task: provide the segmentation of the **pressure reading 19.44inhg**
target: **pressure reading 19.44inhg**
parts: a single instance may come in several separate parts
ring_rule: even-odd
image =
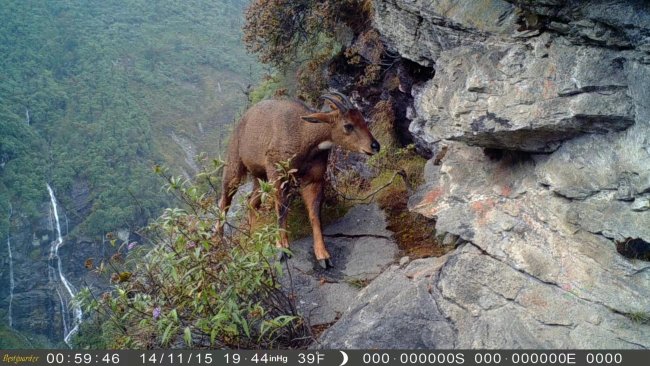
[[[275,364],[273,363],[286,364],[288,361],[288,356],[284,355],[276,354],[271,354],[264,352],[259,353],[255,353],[249,357],[244,357],[242,361],[248,361],[252,363],[259,364],[268,364],[266,363]],[[242,358],[240,354],[235,353],[231,354],[227,353],[224,356],[224,360],[226,364],[239,364],[242,360]]]

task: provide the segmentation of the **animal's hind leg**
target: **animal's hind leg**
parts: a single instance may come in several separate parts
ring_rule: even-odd
[[[223,219],[218,219],[215,228],[218,234],[223,234],[223,227],[225,223],[225,216],[231,204],[233,196],[234,196],[241,182],[246,175],[246,168],[240,160],[236,162],[228,162],[228,164],[224,170],[221,196],[219,202],[219,209],[224,215]]]

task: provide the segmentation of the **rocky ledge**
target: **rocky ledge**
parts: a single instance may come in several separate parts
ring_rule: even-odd
[[[311,325],[329,324],[337,320],[352,303],[362,287],[375,278],[395,261],[398,251],[397,244],[391,239],[392,233],[386,229],[385,215],[376,204],[355,206],[341,219],[324,230],[325,239],[335,267],[324,271],[315,260],[312,246],[313,241],[311,237],[299,240],[291,244],[293,256],[287,263],[287,273],[284,277],[284,285],[296,300],[297,310],[307,318]]]

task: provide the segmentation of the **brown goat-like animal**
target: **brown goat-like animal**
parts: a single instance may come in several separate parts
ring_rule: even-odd
[[[371,155],[379,152],[380,146],[369,130],[365,120],[359,110],[354,107],[347,97],[339,93],[322,95],[330,104],[331,112],[314,112],[300,102],[285,100],[268,100],[257,103],[246,112],[232,135],[223,177],[223,186],[219,207],[225,212],[229,207],[236,190],[249,173],[253,176],[254,186],[249,202],[251,210],[257,210],[261,203],[258,178],[274,183],[277,193],[275,208],[280,229],[280,238],[276,246],[284,248],[289,247],[286,225],[288,210],[288,185],[281,185],[276,164],[290,160],[290,167],[297,170],[296,175],[300,185],[300,192],[307,208],[312,228],[314,241],[314,251],[316,258],[323,267],[332,267],[330,255],[326,248],[321,228],[320,211],[323,194],[323,187],[330,148],[335,144],[347,150],[364,153]],[[254,213],[250,212],[251,222],[254,218]],[[218,223],[218,229],[222,227],[223,223]]]

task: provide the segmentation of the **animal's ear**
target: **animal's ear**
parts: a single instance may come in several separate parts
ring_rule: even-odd
[[[301,116],[301,119],[308,122],[313,123],[330,123],[331,121],[329,114],[325,113],[317,112],[319,113],[313,113],[305,116]]]

